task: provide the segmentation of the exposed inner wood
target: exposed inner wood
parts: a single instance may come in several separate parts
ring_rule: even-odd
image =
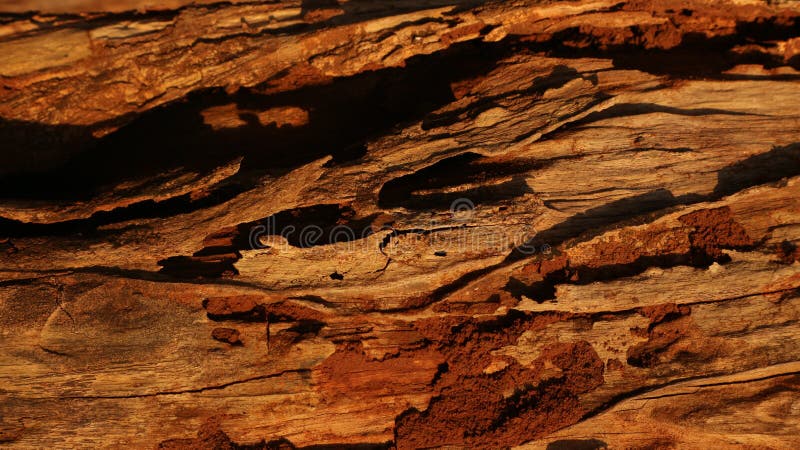
[[[0,444],[14,448],[494,448],[555,449],[646,448],[800,448],[800,46],[800,5],[792,1],[631,1],[232,1],[133,0],[48,2],[0,0],[0,330]]]

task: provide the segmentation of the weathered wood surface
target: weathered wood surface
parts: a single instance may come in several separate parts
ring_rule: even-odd
[[[0,443],[19,448],[191,448],[353,446],[360,448],[800,448],[800,121],[800,7],[794,2],[440,2],[350,2],[236,2],[230,3],[138,2],[3,3],[0,27],[0,197]]]

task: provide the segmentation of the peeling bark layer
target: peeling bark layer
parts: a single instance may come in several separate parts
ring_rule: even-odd
[[[380,2],[201,2],[0,2],[0,336],[0,443],[11,447],[254,448],[763,448],[800,448],[800,261],[800,9],[795,2],[766,1]]]

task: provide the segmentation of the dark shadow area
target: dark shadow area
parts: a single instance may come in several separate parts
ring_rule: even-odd
[[[448,209],[456,199],[467,198],[476,203],[493,203],[518,197],[532,192],[522,175],[529,171],[544,167],[549,163],[545,161],[516,159],[505,161],[495,161],[474,153],[469,152],[445,159],[411,174],[396,178],[385,183],[379,192],[378,205],[382,208],[402,207],[419,210],[426,209]],[[455,188],[463,185],[463,189],[455,191]],[[510,176],[511,180],[502,181]],[[499,181],[492,184],[493,179]]]
[[[317,336],[320,331],[327,324],[318,320],[304,319],[298,321],[281,332],[290,336],[293,344],[301,341],[310,337]],[[274,321],[270,320],[271,324]]]
[[[306,13],[318,9],[324,9],[338,7],[340,6],[338,0],[301,0],[301,9],[303,13]]]
[[[241,253],[236,252],[228,254],[200,256],[196,254],[193,256],[173,256],[158,261],[158,265],[162,267],[158,273],[177,278],[188,279],[231,277],[239,273],[233,264],[241,258]]]
[[[761,154],[755,155],[724,168],[718,172],[718,181],[714,191],[714,198],[719,198],[730,195],[750,187],[800,175],[800,143],[794,143],[786,146],[775,147],[771,150]]]
[[[391,443],[385,443],[381,444],[337,444],[315,445],[300,447],[298,447],[298,450],[345,450],[343,449],[352,450],[387,450],[395,448]]]
[[[799,18],[774,17],[750,22],[738,22],[734,33],[710,38],[703,33],[690,32],[683,35],[679,44],[669,49],[645,48],[655,43],[640,39],[631,39],[636,44],[617,44],[612,37],[575,27],[556,32],[545,42],[529,43],[530,50],[545,52],[553,56],[570,58],[579,57],[596,57],[613,59],[614,68],[639,70],[654,74],[685,78],[748,79],[764,79],[764,77],[728,74],[722,73],[740,64],[763,64],[767,69],[787,65],[780,55],[753,51],[740,53],[732,51],[735,46],[756,43],[769,47],[775,45],[769,41],[784,40],[798,36]],[[641,37],[652,31],[646,27],[632,26],[631,33],[635,36]],[[796,69],[800,69],[798,58],[794,57],[787,63]],[[777,78],[798,79],[796,76],[782,77]]]
[[[683,109],[647,103],[620,103],[612,106],[601,111],[593,112],[581,119],[572,123],[572,127],[590,124],[590,123],[606,119],[631,116],[654,113],[662,113],[694,117],[701,116],[718,114],[723,115],[746,116],[754,114],[710,108]]]
[[[603,441],[596,439],[568,439],[564,440],[559,440],[549,443],[546,448],[548,450],[596,450],[607,449],[608,445]]]
[[[0,141],[3,147],[0,153],[0,191],[5,198],[24,198],[29,195],[27,191],[35,186],[36,181],[44,181],[44,176],[28,182],[24,177],[36,171],[46,171],[53,170],[64,164],[84,147],[92,144],[94,139],[90,128],[81,126],[40,124],[16,120],[11,120],[0,117]],[[20,173],[14,178],[14,173]]]
[[[257,221],[239,225],[232,240],[233,248],[240,250],[251,249],[256,242],[251,242],[251,232],[257,232],[259,236],[280,236],[285,237],[289,245],[301,248],[307,248],[320,245],[327,245],[339,242],[348,242],[366,237],[372,233],[371,224],[375,218],[375,214],[364,217],[357,217],[356,212],[350,207],[337,204],[321,204],[311,206],[282,211],[263,219]],[[262,227],[258,231],[254,227]]]
[[[533,283],[529,285],[511,276],[503,289],[518,300],[522,300],[523,295],[540,303],[555,298],[555,285],[561,281],[561,277],[553,277],[553,279],[546,279],[545,281]],[[547,277],[551,276],[548,273]]]

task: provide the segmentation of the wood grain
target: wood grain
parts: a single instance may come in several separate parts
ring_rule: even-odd
[[[0,4],[0,261],[0,443],[11,448],[506,448],[579,449],[656,448],[797,449],[800,298],[800,10],[794,2],[757,1],[377,2],[88,2]]]

